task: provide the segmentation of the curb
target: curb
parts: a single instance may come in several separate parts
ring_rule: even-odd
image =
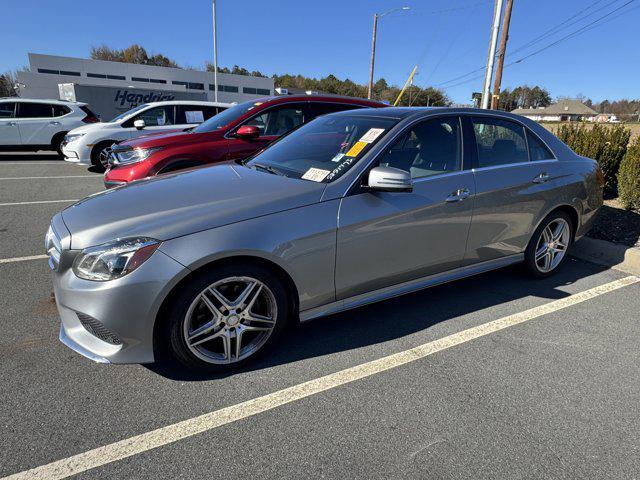
[[[602,240],[587,237],[583,237],[574,244],[570,252],[570,255],[580,259],[626,272],[640,275],[640,248],[626,246]]]

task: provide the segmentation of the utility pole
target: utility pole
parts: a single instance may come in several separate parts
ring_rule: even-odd
[[[217,41],[217,33],[216,10],[216,0],[212,0],[213,27],[213,37],[214,59],[214,101],[218,103],[218,85],[217,76],[218,64]]]
[[[482,98],[482,109],[488,109],[489,105],[490,86],[493,70],[494,61],[500,25],[500,20],[503,0],[495,0],[493,22],[490,39],[489,49]]]
[[[493,95],[491,101],[491,109],[498,109],[498,104],[505,56],[508,38],[511,14],[513,5],[513,0],[507,0],[502,26],[500,42],[500,47],[498,53],[498,60],[494,83]]]
[[[374,15],[373,27],[372,42],[371,56],[370,61],[370,69],[367,98],[370,99],[372,98],[373,86],[374,66],[375,58],[375,51],[377,31],[378,14],[376,12]]]

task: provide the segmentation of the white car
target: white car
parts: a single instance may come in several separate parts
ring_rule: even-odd
[[[15,97],[0,98],[0,150],[11,151],[21,150],[28,151],[51,150],[61,154],[61,144],[65,136],[69,131],[86,124],[94,124],[99,121],[95,114],[83,103],[53,100],[30,99]]]
[[[115,143],[148,134],[159,133],[178,129],[182,130],[195,126],[231,106],[233,104],[199,101],[165,101],[142,104],[116,117],[110,121],[92,125],[86,125],[69,132],[65,138],[62,147],[62,151],[66,161],[87,165],[93,165],[99,168],[107,168],[111,146]]]

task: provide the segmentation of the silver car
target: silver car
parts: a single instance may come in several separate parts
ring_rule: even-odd
[[[167,354],[191,369],[225,370],[246,363],[272,346],[288,324],[312,319],[520,262],[536,277],[553,274],[565,260],[569,246],[589,229],[602,202],[601,175],[595,161],[579,156],[534,121],[505,113],[468,109],[384,108],[344,112],[318,117],[249,159],[137,182],[86,198],[54,216],[46,240],[61,323],[60,340],[71,348],[97,362],[147,363]]]

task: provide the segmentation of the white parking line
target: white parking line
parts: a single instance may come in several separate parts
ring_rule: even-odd
[[[69,176],[38,176],[16,177],[0,177],[0,180],[21,180],[42,179],[56,179],[79,178],[102,178],[102,175],[71,175]]]
[[[12,263],[26,261],[44,259],[48,258],[48,255],[31,255],[33,256],[17,257],[2,259],[0,259],[0,264]]]
[[[79,199],[67,199],[63,200],[56,200],[36,201],[22,202],[4,203],[0,203],[0,207],[3,206],[29,205],[38,204],[64,203],[71,203],[79,201]]]
[[[0,166],[7,165],[62,165],[66,165],[71,163],[62,161],[22,161],[24,162],[18,161],[9,161],[5,162],[0,159]]]
[[[555,301],[447,336],[401,352],[343,370],[238,404],[208,413],[97,448],[35,468],[11,475],[1,480],[46,479],[60,479],[79,474],[88,470],[130,457],[225,425],[334,388],[407,364],[461,344],[597,297],[623,287],[640,282],[640,277],[630,276]]]

